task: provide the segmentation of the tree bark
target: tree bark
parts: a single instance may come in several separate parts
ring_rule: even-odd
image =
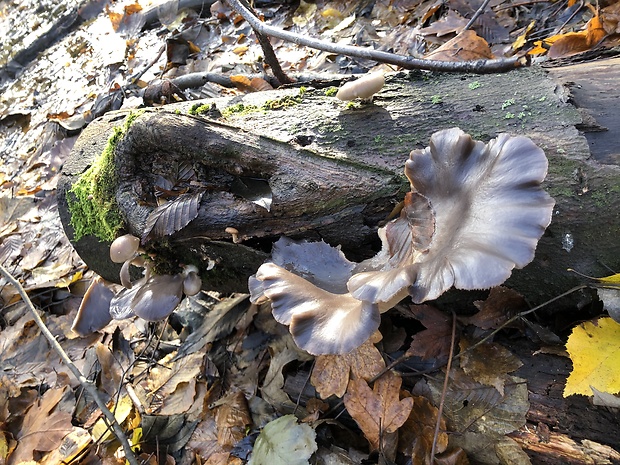
[[[376,230],[409,188],[402,171],[410,150],[427,146],[430,135],[436,130],[457,126],[484,142],[502,132],[526,135],[545,150],[550,163],[545,188],[557,200],[553,221],[539,244],[533,264],[514,272],[507,285],[523,293],[532,304],[540,303],[584,281],[566,268],[599,277],[610,273],[604,265],[620,270],[619,214],[620,167],[608,158],[600,162],[592,157],[586,139],[575,127],[584,123],[581,115],[568,100],[568,92],[543,70],[534,68],[503,75],[448,75],[417,72],[395,74],[371,104],[348,105],[328,96],[317,82],[303,91],[295,88],[199,102],[210,110],[196,117],[188,114],[195,103],[182,103],[147,111],[135,120],[114,153],[119,183],[116,197],[128,232],[141,236],[145,231],[147,215],[155,208],[152,199],[157,176],[172,177],[175,165],[190,163],[199,178],[188,188],[198,185],[205,190],[196,219],[171,236],[148,243],[160,263],[196,263],[201,269],[204,287],[225,292],[246,290],[247,277],[267,258],[273,242],[283,235],[298,238],[321,239],[341,247],[350,260],[358,260],[374,255],[379,245]],[[114,127],[122,125],[129,112],[124,111],[108,114],[90,125],[77,142],[58,187],[61,217],[70,240],[74,238],[67,201],[68,191],[83,172],[103,150]],[[91,236],[72,242],[83,259],[96,272],[109,280],[118,280],[118,267],[108,260],[108,245]],[[238,179],[257,178],[268,182],[273,201],[269,212],[232,188]],[[243,242],[234,244],[227,228],[236,227]]]

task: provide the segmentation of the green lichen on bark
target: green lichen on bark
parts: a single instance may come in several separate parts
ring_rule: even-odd
[[[119,230],[123,227],[124,221],[119,211],[115,196],[118,185],[118,180],[114,160],[114,150],[133,122],[142,112],[129,114],[122,126],[115,127],[107,142],[106,147],[102,152],[72,186],[67,197],[68,205],[71,216],[70,223],[74,230],[74,240],[76,241],[87,235],[93,235],[103,241],[111,241],[115,239]]]

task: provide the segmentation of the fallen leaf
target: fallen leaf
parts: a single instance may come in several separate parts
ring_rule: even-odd
[[[345,393],[349,382],[349,378],[369,380],[385,368],[385,362],[379,351],[374,344],[381,339],[381,335],[377,332],[361,346],[346,355],[323,355],[316,357],[315,365],[311,377],[311,382],[323,400],[333,395],[341,398]]]
[[[509,350],[498,344],[494,343],[485,343],[468,350],[469,343],[465,340],[460,343],[461,351],[461,367],[465,373],[481,384],[492,386],[503,396],[505,383],[509,380],[507,374],[516,370],[522,366],[522,362],[513,354]]]
[[[263,399],[272,405],[278,410],[285,408],[295,408],[295,404],[290,399],[283,389],[284,385],[284,376],[282,372],[285,365],[295,360],[309,360],[313,358],[306,353],[298,349],[291,336],[287,334],[281,338],[276,340],[269,345],[271,356],[271,360],[261,391]]]
[[[468,29],[462,32],[455,37],[424,57],[427,59],[443,61],[470,61],[484,59],[490,59],[494,58],[487,42],[473,31]]]
[[[241,75],[234,75],[230,76],[231,82],[240,90],[247,92],[255,92],[262,91],[273,90],[273,87],[265,80],[261,78],[257,77],[250,79],[248,77]]]
[[[402,380],[396,373],[389,371],[375,382],[372,391],[364,379],[355,379],[351,380],[344,398],[345,407],[351,416],[356,422],[369,442],[372,450],[379,450],[381,445],[380,441],[385,433],[393,433],[405,423],[412,409],[414,402],[412,398],[406,398],[399,400]]]
[[[555,36],[544,41],[548,43],[552,43],[548,53],[549,58],[557,58],[566,57],[589,50],[600,42],[606,35],[604,27],[600,18],[597,14],[587,23],[585,31],[567,33],[560,36]]]
[[[526,309],[527,305],[523,297],[518,292],[502,286],[492,288],[486,300],[473,302],[480,311],[474,315],[460,320],[466,323],[474,325],[484,330],[499,328],[510,318],[520,311]]]
[[[21,462],[33,460],[33,455],[36,451],[45,452],[57,449],[60,445],[64,437],[72,431],[71,413],[60,408],[59,403],[70,388],[66,386],[62,388],[50,389],[36,402],[30,407],[24,416],[23,423],[16,438],[17,446],[9,458],[9,465],[17,464]]]
[[[399,451],[405,455],[412,457],[412,465],[425,465],[431,463],[430,457],[434,437],[438,411],[427,399],[421,396],[416,396],[412,398],[413,400],[413,407],[407,420],[402,427],[400,431],[399,444]],[[447,449],[448,443],[448,438],[445,420],[441,419],[439,433],[437,440],[436,453],[442,453]]]
[[[529,409],[528,392],[525,380],[514,376],[508,376],[504,388],[504,396],[500,395],[494,387],[484,385],[467,376],[460,368],[453,368],[450,373],[450,381],[445,396],[443,412],[450,430],[458,432],[469,431],[476,431],[496,438],[521,428],[526,422],[526,415]],[[443,387],[443,377],[428,379],[427,384],[430,388],[433,402],[437,404],[440,400]]]
[[[217,437],[218,443],[222,446],[232,446],[245,437],[248,426],[252,424],[252,420],[247,401],[243,392],[239,391],[228,395],[220,399],[209,407],[217,407],[216,415]]]
[[[197,191],[199,192],[182,194],[176,198],[154,209],[147,218],[145,227],[142,236],[142,244],[153,238],[161,238],[172,234],[182,229],[197,216],[201,200],[204,193],[203,191]]]
[[[620,392],[620,344],[620,324],[609,318],[601,318],[595,322],[588,321],[574,328],[568,339],[566,346],[573,364],[573,369],[568,377],[563,395],[567,397],[574,394],[580,394],[588,396],[593,395],[592,386],[600,391],[615,394]]]
[[[414,318],[418,319],[427,329],[420,331],[413,336],[410,348],[406,351],[407,355],[418,356],[424,360],[435,359],[443,359],[449,355],[452,337],[452,317],[430,305],[411,305],[410,310]]]
[[[260,433],[255,443],[248,465],[309,465],[309,458],[317,449],[315,432],[308,424],[298,424],[295,415],[286,415],[267,424]]]
[[[419,33],[425,35],[435,35],[439,37],[453,33],[458,33],[463,29],[468,22],[468,20],[464,18],[457,12],[453,10],[448,10],[448,13],[443,17],[437,21],[433,22],[430,26],[419,29]]]

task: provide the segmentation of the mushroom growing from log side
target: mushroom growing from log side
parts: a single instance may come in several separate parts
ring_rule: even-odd
[[[350,263],[339,250],[323,243],[295,243],[283,238],[275,244],[271,261],[262,265],[249,282],[252,302],[270,300],[275,320],[287,325],[299,347],[314,355],[346,353],[363,343],[378,328],[380,312],[386,311],[409,294],[415,304],[434,299],[453,286],[459,289],[486,289],[502,284],[516,268],[522,268],[533,259],[537,243],[551,220],[554,201],[540,186],[547,172],[547,160],[542,150],[526,137],[502,134],[487,144],[476,141],[459,129],[455,128],[433,133],[428,148],[412,151],[405,167],[405,174],[411,183],[411,191],[406,195],[400,216],[378,231],[383,249],[374,257],[358,264]]]
[[[84,336],[103,328],[113,319],[125,319],[135,315],[147,321],[161,320],[169,316],[176,308],[184,296],[194,296],[201,290],[202,282],[198,274],[198,268],[193,265],[184,266],[181,273],[174,275],[159,275],[151,276],[151,265],[149,260],[139,255],[144,252],[139,248],[140,240],[136,237],[128,234],[119,237],[111,244],[110,257],[114,263],[123,263],[120,273],[120,278],[123,289],[116,293],[107,287],[99,276],[95,279],[86,293],[73,326],[75,333]],[[144,267],[144,276],[135,282],[130,281],[129,265]]]
[[[354,81],[347,82],[339,89],[336,95],[337,98],[344,101],[350,101],[359,98],[364,100],[369,99],[376,93],[382,89],[385,83],[384,73],[379,71],[366,74]]]

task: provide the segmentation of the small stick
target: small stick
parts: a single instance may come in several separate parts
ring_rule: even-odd
[[[508,71],[523,66],[522,60],[517,56],[501,59],[454,62],[420,59],[372,49],[373,48],[343,45],[299,35],[291,32],[267,25],[259,20],[237,0],[226,0],[231,7],[248,22],[253,29],[263,34],[292,42],[296,44],[320,50],[353,57],[366,59],[399,66],[405,69],[421,69],[430,71],[472,73],[491,73]]]
[[[271,43],[268,37],[260,31],[255,28],[250,24],[254,31],[265,56],[264,57],[265,61],[271,68],[277,80],[282,84],[290,84],[294,82],[282,69]],[[244,5],[257,21],[260,21],[252,8],[247,4],[246,0],[242,0]]]
[[[468,22],[463,29],[463,31],[466,30],[470,29],[479,16],[483,13],[490,0],[484,0],[484,1]]]
[[[456,336],[456,314],[452,311],[452,328],[450,349],[444,382],[438,408],[437,416],[430,457],[431,463],[434,463],[434,459],[435,455],[438,436],[441,423],[441,419],[449,380],[449,374],[451,369],[451,365],[454,353],[455,340]]]
[[[95,386],[83,375],[72,361],[42,320],[21,284],[0,264],[0,272],[7,280],[11,284],[16,288],[41,331],[52,347],[57,353],[65,364],[84,388],[93,398],[111,427],[114,434],[121,444],[124,451],[126,460],[132,465],[139,465],[139,462],[134,455],[130,444],[121,427],[116,420],[114,416],[101,398]]]

